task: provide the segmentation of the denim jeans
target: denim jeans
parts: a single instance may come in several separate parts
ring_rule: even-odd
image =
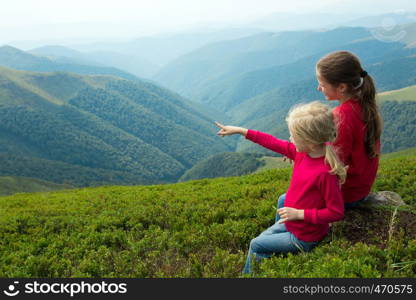
[[[269,258],[272,254],[287,253],[307,252],[313,249],[319,242],[307,242],[297,239],[292,233],[288,232],[284,223],[280,224],[276,223],[263,232],[257,237],[251,240],[246,262],[243,270],[243,274],[249,274],[251,271],[251,266],[253,258],[259,261],[264,258]]]

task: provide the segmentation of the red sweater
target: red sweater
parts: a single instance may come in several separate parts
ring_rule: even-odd
[[[366,131],[365,126],[362,120],[362,112],[360,104],[355,100],[351,99],[346,101],[333,110],[334,118],[338,124],[338,130],[337,138],[334,145],[342,161],[348,166],[346,182],[342,186],[342,191],[344,202],[349,203],[357,201],[368,195],[375,180],[379,162],[379,157],[370,159],[367,155],[365,149],[365,137]],[[380,142],[377,143],[378,151],[380,148]]]
[[[343,218],[344,214],[344,204],[338,177],[329,173],[330,168],[324,161],[324,157],[312,158],[306,153],[301,152],[297,152],[294,144],[289,142],[278,139],[271,135],[257,131],[252,130],[248,130],[246,138],[266,148],[286,156],[294,161],[294,167],[292,177],[289,188],[286,194],[285,207],[291,207],[304,210],[304,221],[289,221],[285,222],[287,230],[293,234],[299,239],[308,242],[315,241],[319,241],[327,235],[329,227],[328,223],[334,222]]]

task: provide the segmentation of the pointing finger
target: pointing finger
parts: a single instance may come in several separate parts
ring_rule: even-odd
[[[214,122],[216,126],[217,126],[222,129],[224,126],[223,124],[222,126],[222,124],[218,122]]]

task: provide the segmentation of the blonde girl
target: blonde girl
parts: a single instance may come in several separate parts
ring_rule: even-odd
[[[253,256],[258,260],[269,257],[273,254],[303,251],[310,251],[327,235],[330,223],[340,220],[344,215],[344,206],[340,186],[346,176],[346,169],[338,157],[331,144],[336,136],[336,130],[331,109],[327,106],[318,102],[295,106],[289,113],[287,121],[291,136],[290,141],[284,141],[266,133],[234,126],[224,126],[216,121],[216,125],[221,129],[217,134],[223,137],[228,135],[241,134],[247,139],[266,148],[279,153],[293,160],[294,167],[290,185],[286,194],[285,207],[279,208],[278,212],[280,220],[251,241],[247,258],[243,273],[251,273],[251,260]]]

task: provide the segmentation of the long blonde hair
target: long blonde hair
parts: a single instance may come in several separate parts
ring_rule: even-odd
[[[297,105],[291,109],[286,120],[291,134],[306,143],[314,145],[324,145],[325,149],[325,161],[331,168],[330,173],[338,176],[341,184],[345,182],[347,173],[347,169],[341,161],[331,143],[335,140],[337,131],[332,112],[330,107],[317,101],[306,104]]]

